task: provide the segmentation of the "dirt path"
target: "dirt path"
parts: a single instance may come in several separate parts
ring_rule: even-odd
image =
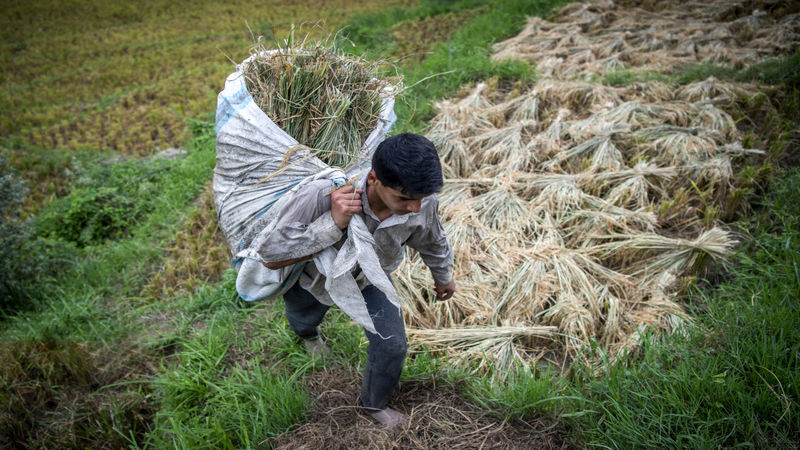
[[[489,449],[522,449],[526,448],[547,449],[571,448],[564,425],[545,418],[527,422],[515,421],[505,422],[468,403],[450,388],[438,386],[431,382],[405,382],[396,393],[392,406],[410,415],[410,424],[404,429],[388,431],[377,425],[357,407],[361,376],[352,369],[337,367],[307,377],[307,388],[316,401],[308,412],[308,421],[271,442],[276,449],[360,449],[364,448],[377,449],[411,448],[420,449],[480,448]]]

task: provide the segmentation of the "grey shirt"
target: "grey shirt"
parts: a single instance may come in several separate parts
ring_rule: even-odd
[[[436,286],[446,285],[452,280],[451,267],[454,254],[438,217],[438,199],[435,194],[424,198],[419,212],[390,216],[381,222],[370,208],[365,188],[366,176],[362,176],[358,188],[363,189],[361,197],[363,210],[361,214],[376,243],[376,252],[382,268],[387,275],[396,269],[403,260],[405,244],[418,251],[423,261],[430,268]],[[287,205],[276,225],[258,252],[264,261],[278,262],[311,255],[331,246],[339,248],[346,237],[332,219],[330,192],[335,188],[331,180],[324,179],[311,182],[299,190]],[[299,279],[300,286],[311,293],[322,303],[331,304],[330,297],[325,294],[325,276],[318,271],[315,264],[309,261],[305,263],[304,270]],[[355,278],[361,290],[370,283],[359,271]]]

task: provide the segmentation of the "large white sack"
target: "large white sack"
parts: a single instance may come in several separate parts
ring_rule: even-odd
[[[376,127],[367,138],[357,161],[346,171],[329,167],[276,125],[256,104],[246,87],[243,68],[255,55],[237,66],[237,70],[227,78],[223,91],[219,94],[216,115],[216,142],[217,158],[213,180],[214,199],[220,228],[236,258],[241,280],[237,279],[237,290],[246,301],[279,296],[292,285],[286,279],[299,271],[291,267],[274,272],[263,266],[257,251],[284,206],[295,192],[311,179],[326,178],[343,178],[369,169],[372,154],[385,137],[396,118],[393,111],[394,100],[391,90],[387,90]],[[313,262],[328,279],[326,284],[331,300],[367,330],[376,333],[363,298],[350,272],[333,271],[334,267],[354,267],[357,263],[369,281],[384,292],[399,309],[399,300],[388,278],[381,268],[374,250],[374,240],[359,216],[350,222],[347,239],[340,252],[329,247],[313,257]],[[265,289],[266,283],[276,282],[274,289]]]

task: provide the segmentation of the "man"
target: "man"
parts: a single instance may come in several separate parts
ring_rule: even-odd
[[[438,218],[438,201],[435,195],[443,185],[441,166],[434,145],[423,136],[407,133],[390,137],[380,144],[373,155],[371,170],[356,182],[357,186],[348,185],[335,190],[332,180],[316,180],[300,189],[287,207],[259,253],[268,268],[276,269],[307,260],[319,251],[331,246],[338,248],[346,238],[345,233],[351,217],[360,213],[376,243],[376,252],[382,268],[387,275],[396,269],[402,261],[406,244],[417,250],[433,276],[438,300],[450,299],[456,289],[451,270],[453,252]],[[355,276],[378,335],[365,330],[369,343],[361,393],[361,403],[375,420],[388,427],[406,423],[407,416],[387,406],[389,399],[398,384],[407,348],[403,318],[398,308],[388,300],[385,294],[370,284],[361,273]],[[330,297],[325,294],[325,278],[313,263],[306,263],[297,283],[284,294],[286,314],[291,329],[304,340],[307,348],[313,353],[325,353],[329,351],[319,334],[318,327],[330,305]]]

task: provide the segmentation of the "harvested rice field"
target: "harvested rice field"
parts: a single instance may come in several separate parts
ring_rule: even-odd
[[[749,147],[734,117],[743,117],[741,101],[765,97],[769,87],[708,79],[680,86],[658,81],[644,81],[616,87],[602,84],[597,77],[614,70],[665,72],[690,62],[746,64],[794,51],[800,42],[800,14],[774,3],[772,14],[740,1],[722,1],[701,3],[659,2],[656,8],[638,7],[620,2],[593,1],[567,5],[550,21],[532,17],[520,35],[494,45],[494,59],[516,58],[536,63],[541,78],[526,88],[505,89],[484,83],[464,87],[461,97],[439,102],[427,133],[440,150],[447,179],[440,196],[442,221],[454,248],[459,290],[449,302],[435,302],[424,262],[410,253],[396,274],[398,290],[410,300],[405,311],[412,341],[445,352],[468,367],[532,365],[542,361],[564,368],[575,358],[594,364],[616,359],[640,345],[646,330],[675,332],[693,321],[681,304],[681,295],[708,263],[723,261],[736,247],[739,239],[724,222],[740,204],[747,187],[738,182],[736,169],[764,159],[765,150]],[[759,107],[766,113],[775,108],[766,102]]]
[[[125,4],[109,6],[97,1],[82,2],[77,6],[55,1],[13,4],[0,21],[3,38],[2,65],[0,75],[4,88],[0,96],[0,107],[4,112],[0,122],[2,136],[24,140],[36,146],[74,150],[98,149],[132,155],[148,155],[167,148],[181,145],[187,138],[186,119],[200,117],[207,118],[214,108],[214,101],[234,61],[240,61],[246,57],[254,35],[263,35],[270,39],[286,35],[294,24],[308,24],[304,29],[315,38],[323,37],[353,15],[379,9],[380,4],[368,1],[253,2],[231,1],[221,5],[215,2],[202,1],[188,8],[168,1],[152,0],[136,6]],[[394,7],[398,2],[389,2],[383,7]],[[326,27],[312,25],[323,21]]]
[[[34,0],[9,4],[0,20],[0,110],[0,439],[0,448],[376,448],[798,448],[800,383],[800,202],[800,53],[800,1],[554,0],[228,1],[61,2]],[[363,329],[338,307],[330,309],[319,330],[332,351],[323,357],[311,354],[288,326],[282,300],[246,302],[239,297],[228,244],[216,219],[212,180],[216,157],[215,104],[226,79],[249,55],[254,102],[332,161],[345,167],[374,121],[378,92],[394,89],[394,130],[424,134],[438,145],[445,175],[438,211],[455,252],[456,295],[437,303],[428,269],[412,251],[391,277],[404,305],[410,350],[390,406],[411,417],[404,427],[386,431],[358,407],[368,342]],[[306,100],[320,91],[343,104],[358,96],[360,115],[350,116]],[[314,50],[322,62],[293,53],[299,41],[326,44]],[[344,64],[328,74],[326,57],[361,66],[365,72]],[[353,92],[342,93],[339,85],[355,80]]]
[[[524,30],[515,37],[495,45],[493,59],[519,58],[534,63],[541,75],[563,79],[584,77],[611,71],[625,70],[669,72],[689,63],[715,63],[738,67],[754,64],[768,58],[791,53],[796,49],[800,30],[800,7],[797,3],[771,0],[751,2],[735,1],[686,2],[668,1],[657,2],[595,1],[566,5],[552,22],[539,18],[530,18]]]

